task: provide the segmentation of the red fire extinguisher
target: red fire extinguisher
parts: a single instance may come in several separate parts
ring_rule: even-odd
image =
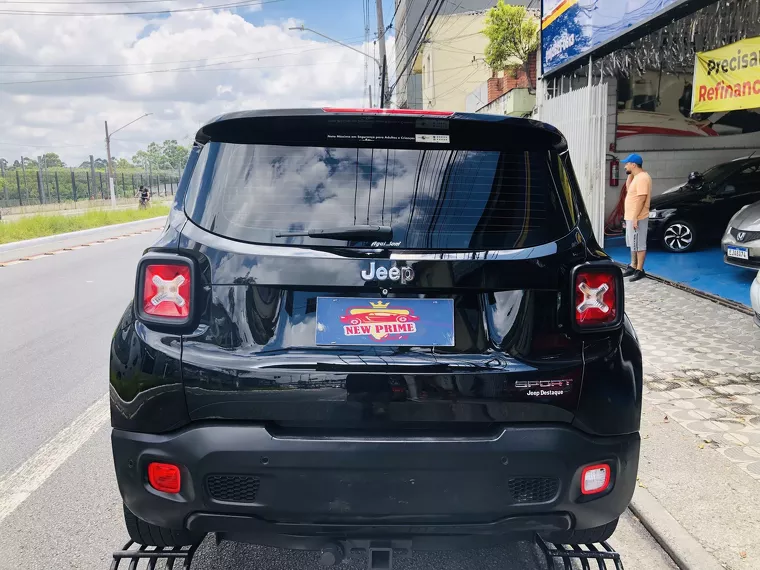
[[[609,178],[609,182],[610,186],[616,187],[619,185],[620,165],[619,160],[614,156],[610,162]]]

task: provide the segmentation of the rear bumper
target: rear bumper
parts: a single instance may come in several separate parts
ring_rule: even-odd
[[[566,426],[507,427],[497,436],[475,439],[354,439],[273,437],[263,426],[212,424],[189,428],[169,435],[150,435],[113,430],[112,441],[118,483],[126,506],[142,520],[167,528],[185,528],[198,533],[217,532],[264,544],[319,548],[319,540],[339,537],[360,538],[406,538],[455,535],[507,535],[528,536],[536,532],[590,528],[606,524],[624,512],[633,494],[638,464],[640,442],[638,433],[620,437],[593,437]],[[182,488],[178,496],[155,492],[147,482],[147,465],[154,460],[181,465]],[[612,488],[595,498],[581,496],[580,482],[582,467],[603,462],[612,467]]]

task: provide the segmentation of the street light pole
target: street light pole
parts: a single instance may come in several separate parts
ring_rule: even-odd
[[[111,154],[110,145],[110,138],[108,128],[108,124],[105,120],[105,128],[106,144],[108,167],[108,178],[111,207],[115,208],[116,204],[116,200],[114,186],[114,173]]]
[[[114,171],[110,147],[111,137],[119,131],[144,118],[153,114],[151,113],[146,113],[109,134],[108,125],[107,121],[105,121],[105,132],[108,167],[108,176],[111,207],[115,209],[116,203],[115,190],[114,175]]]
[[[381,107],[390,107],[390,99],[387,92],[388,86],[386,50],[385,35],[385,28],[383,15],[382,0],[376,0],[377,27],[378,33],[378,41],[380,60],[382,62],[380,66],[380,95]]]
[[[382,78],[384,78],[386,70],[384,63],[385,43],[383,33],[380,45],[381,53],[383,61],[371,55],[345,43],[309,28],[302,25],[295,27],[290,27],[289,30],[306,31],[310,32],[358,53],[374,61],[378,66],[381,71],[381,84],[383,84]],[[385,91],[384,88],[380,95],[381,107],[386,107],[390,104],[385,95]],[[379,16],[379,22],[382,17],[382,10]]]

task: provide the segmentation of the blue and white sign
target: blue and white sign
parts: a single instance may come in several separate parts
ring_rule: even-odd
[[[317,311],[316,344],[338,346],[344,345],[399,346],[418,346],[422,347],[445,346],[454,346],[454,316],[453,299],[345,298],[327,298],[319,297],[317,301]]]
[[[542,0],[542,65],[544,74],[550,73],[569,62],[626,33],[683,2],[685,0]]]

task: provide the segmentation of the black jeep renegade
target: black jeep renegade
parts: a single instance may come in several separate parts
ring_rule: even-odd
[[[324,109],[244,112],[222,115],[200,129],[164,232],[138,263],[134,298],[117,327],[111,347],[110,386],[113,455],[128,530],[135,542],[160,546],[192,544],[211,531],[226,539],[290,548],[324,550],[328,561],[377,543],[414,549],[486,545],[538,535],[553,543],[589,543],[608,539],[633,495],[639,458],[642,364],[637,337],[624,313],[623,276],[595,241],[562,136],[553,126],[501,116],[398,110]]]

